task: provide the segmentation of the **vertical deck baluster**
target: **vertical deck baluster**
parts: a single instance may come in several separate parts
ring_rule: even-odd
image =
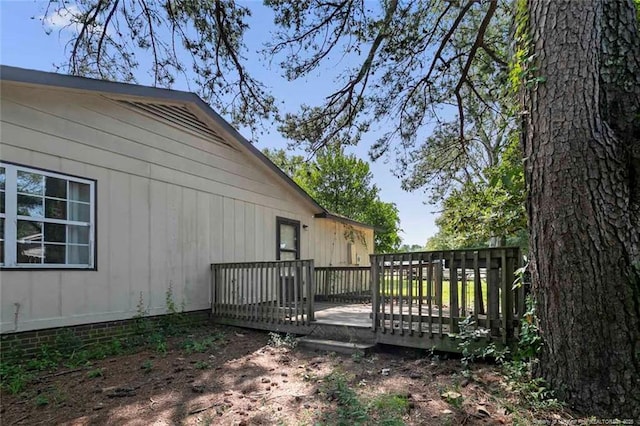
[[[487,302],[486,306],[487,328],[489,330],[488,337],[489,341],[493,332],[493,317],[495,314],[494,310],[494,305],[493,301],[495,296],[494,293],[495,285],[494,281],[495,275],[491,267],[491,250],[487,248],[485,256],[486,271],[487,283]]]
[[[222,309],[223,313],[227,318],[230,315],[229,310],[229,281],[232,279],[229,275],[229,271],[225,264],[223,266],[222,272],[223,274],[223,288],[222,286],[223,294],[222,296],[223,300],[223,305]]]
[[[225,279],[226,295],[225,300],[227,316],[233,319],[234,315],[233,308],[232,308],[234,300],[235,295],[233,292],[233,286],[235,282],[234,269],[229,268],[228,265],[225,265],[226,281]]]
[[[249,264],[249,275],[250,297],[249,299],[250,317],[252,321],[257,321],[256,312],[256,291],[257,293],[255,276],[256,274],[256,268],[255,264]]]
[[[473,286],[474,302],[474,317],[476,325],[478,325],[479,315],[481,311],[482,295],[481,279],[480,275],[479,260],[479,256],[478,251],[473,251],[473,266],[474,282]]]
[[[308,325],[313,321],[315,321],[315,293],[316,289],[315,274],[315,268],[314,261],[313,259],[309,261],[309,278],[308,301],[307,323]]]
[[[436,303],[438,304],[439,312],[439,335],[442,339],[443,335],[443,280],[444,268],[443,263],[444,253],[440,252],[438,254],[438,260],[436,272]]]
[[[418,268],[417,272],[418,274],[417,280],[418,282],[418,326],[419,336],[422,337],[423,335],[422,320],[422,312],[424,292],[423,285],[423,276],[424,254],[420,253],[417,260]]]
[[[283,304],[282,297],[283,299],[282,288],[282,276],[283,270],[281,262],[277,262],[275,270],[273,287],[275,302],[274,313],[276,321],[278,324],[282,322],[283,318],[282,319],[283,311],[281,308]]]
[[[399,320],[400,335],[404,335],[404,302],[404,289],[405,285],[404,270],[404,255],[398,255],[399,260],[398,283],[399,302],[398,306],[399,310]]]
[[[294,286],[293,290],[294,304],[295,322],[296,326],[299,326],[300,317],[299,306],[299,296],[300,298],[299,289],[300,282],[299,269],[301,267],[301,263],[297,260],[294,264],[293,276]]]
[[[434,268],[432,254],[430,251],[428,254],[427,285],[427,291],[428,315],[428,323],[429,337],[433,339],[433,325],[432,323],[433,319],[432,315],[433,315],[432,307],[433,297],[434,291],[433,290]]]
[[[245,263],[243,264],[244,286],[244,299],[243,312],[245,320],[250,321],[251,319],[250,291],[251,290],[250,281],[250,271],[251,269],[249,264]]]
[[[466,263],[467,251],[461,253],[462,256],[461,261],[461,317],[466,317],[468,312],[467,307],[467,284],[466,267]]]
[[[394,334],[395,327],[394,326],[395,319],[394,316],[394,301],[395,295],[394,290],[395,292],[394,283],[395,279],[394,275],[395,271],[395,255],[391,254],[390,257],[391,261],[389,267],[389,278],[390,300],[390,330],[391,334]]]
[[[248,269],[246,264],[242,263],[239,268],[241,279],[242,286],[241,287],[240,313],[242,319],[247,320],[249,319],[248,290],[249,288],[248,281],[248,277],[247,275]]]
[[[238,272],[237,268],[229,266],[231,278],[230,283],[230,309],[232,318],[238,318],[237,305],[238,307],[238,288],[239,284],[238,277]]]
[[[409,323],[409,335],[413,335],[414,332],[413,327],[413,303],[414,293],[413,288],[414,284],[413,275],[413,253],[409,253],[407,257],[408,257],[408,265],[407,276],[408,286],[408,310],[409,315],[408,319]]]
[[[276,323],[277,321],[276,311],[277,307],[277,279],[278,269],[277,264],[271,262],[269,269],[269,277],[267,291],[268,291],[269,309],[269,317],[271,323]]]
[[[382,332],[386,333],[387,329],[386,324],[386,302],[388,291],[388,285],[386,279],[386,256],[381,254],[381,266],[379,271],[380,277],[379,281],[381,298],[382,318],[381,317]]]
[[[458,318],[459,314],[458,293],[457,264],[456,266],[455,252],[452,251],[450,255],[450,259],[449,278],[450,276],[449,285],[450,298],[449,305],[449,333],[458,333]]]
[[[372,310],[372,331],[376,333],[379,326],[380,296],[380,291],[378,279],[378,267],[379,257],[370,254],[371,282]]]

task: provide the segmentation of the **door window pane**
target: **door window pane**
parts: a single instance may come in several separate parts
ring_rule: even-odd
[[[294,252],[282,252],[281,250],[280,255],[280,260],[296,260],[296,253]]]
[[[24,195],[17,195],[17,215],[36,217],[43,217],[43,207],[42,203],[43,199],[39,197],[30,196]]]
[[[296,248],[296,227],[291,225],[285,224],[280,224],[280,249],[284,249],[295,250]]]
[[[44,176],[38,174],[27,172],[21,171],[17,171],[17,191],[23,193],[38,195],[43,195],[44,191]]]

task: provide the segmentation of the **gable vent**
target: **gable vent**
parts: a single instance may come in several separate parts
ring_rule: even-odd
[[[166,121],[187,129],[199,135],[229,147],[233,148],[230,144],[223,139],[218,132],[217,132],[201,120],[186,107],[179,105],[144,102],[139,102],[124,100],[116,100],[120,103],[139,110],[162,121]]]

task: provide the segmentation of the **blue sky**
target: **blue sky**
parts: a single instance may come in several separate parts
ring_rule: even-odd
[[[0,60],[2,64],[54,72],[54,65],[63,62],[65,46],[69,32],[64,31],[60,32],[56,29],[47,35],[38,17],[43,14],[47,2],[28,0],[20,0],[12,1],[0,0]],[[258,61],[255,51],[259,49],[263,42],[269,39],[272,20],[269,10],[262,6],[262,1],[249,1],[253,14],[246,40],[248,48],[247,56],[250,60],[250,71],[271,90],[274,96],[283,102],[283,109],[294,112],[301,103],[312,104],[321,100],[334,86],[332,79],[339,67],[349,65],[343,61],[331,68],[322,69],[304,81],[290,82],[280,76],[280,70],[274,65],[270,70],[265,63]],[[434,221],[434,206],[423,204],[427,197],[421,192],[409,193],[401,189],[400,181],[390,171],[396,164],[391,158],[386,164],[383,160],[370,163],[376,185],[381,189],[381,197],[384,201],[393,202],[398,206],[400,213],[403,243],[423,245],[437,230]],[[261,149],[266,147],[287,148],[287,142],[275,129],[267,127],[268,132],[253,142]],[[368,151],[376,137],[372,135],[364,138],[361,144],[348,150],[368,162]],[[137,77],[140,82],[150,81],[141,69]],[[176,89],[188,89],[177,84]],[[244,136],[250,136],[246,131]]]

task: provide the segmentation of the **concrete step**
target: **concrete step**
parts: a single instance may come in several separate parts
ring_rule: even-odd
[[[302,337],[298,339],[298,346],[313,350],[319,350],[347,354],[353,354],[358,352],[367,353],[371,352],[375,348],[375,343],[367,343],[347,342],[334,340],[320,339],[316,339],[308,337]]]

